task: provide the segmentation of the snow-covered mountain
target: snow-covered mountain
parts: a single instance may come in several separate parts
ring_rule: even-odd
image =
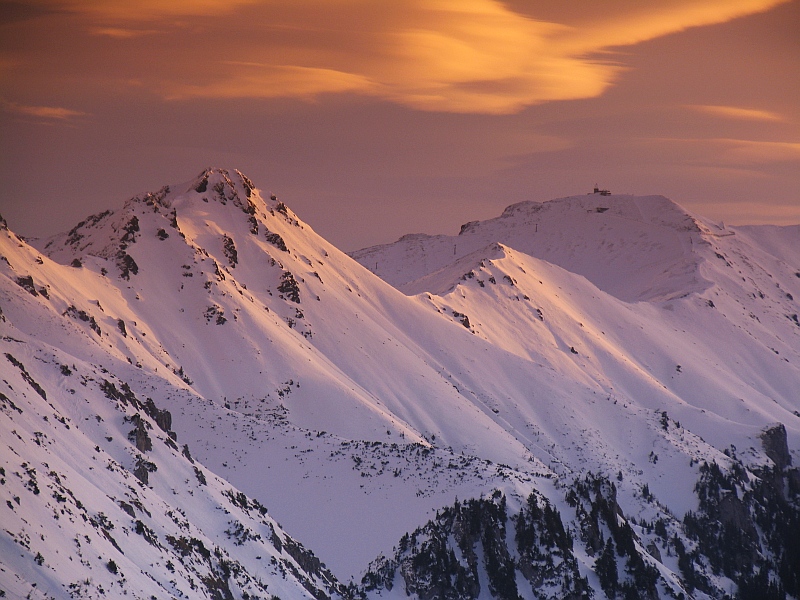
[[[498,219],[466,224],[458,236],[406,236],[397,242],[346,255],[330,245],[274,196],[266,198],[238,171],[207,169],[193,181],[131,199],[120,209],[91,216],[67,233],[48,240],[22,240],[6,227],[0,233],[1,399],[3,484],[0,589],[15,594],[39,593],[43,597],[94,596],[123,588],[135,596],[240,597],[487,597],[720,596],[772,591],[798,596],[799,553],[785,535],[799,525],[800,474],[792,465],[800,440],[800,227],[725,228],[693,216],[665,198],[591,195],[510,206]]]

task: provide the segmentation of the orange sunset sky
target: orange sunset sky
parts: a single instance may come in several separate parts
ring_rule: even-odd
[[[585,193],[597,183],[619,193],[664,194],[693,212],[728,223],[800,223],[800,0],[559,0],[185,0],[24,0],[0,3],[0,213],[23,235],[40,236],[66,230],[90,213],[117,206],[127,197],[191,178],[207,165],[241,169],[265,192],[274,192],[321,234],[346,251],[392,240],[407,232],[456,233],[462,222],[495,216],[509,203]]]

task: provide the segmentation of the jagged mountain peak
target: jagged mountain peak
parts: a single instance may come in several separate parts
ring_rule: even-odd
[[[86,256],[115,262],[120,276],[126,279],[138,272],[135,247],[136,242],[154,236],[163,241],[175,234],[196,251],[208,253],[213,249],[202,247],[202,241],[186,232],[190,230],[197,232],[205,225],[212,226],[234,246],[236,239],[261,232],[283,250],[285,244],[280,236],[272,233],[276,226],[275,216],[280,221],[302,228],[304,227],[289,208],[274,195],[264,199],[251,180],[240,171],[221,168],[207,168],[192,180],[181,184],[164,186],[156,192],[143,193],[126,200],[121,208],[107,210],[87,217],[70,230],[47,239],[32,241],[38,248],[56,262],[77,266],[83,263]],[[201,223],[183,232],[181,223]],[[227,262],[223,255],[221,263]]]
[[[192,191],[200,194],[203,199],[208,200],[212,199],[224,205],[230,202],[238,208],[249,214],[255,214],[256,209],[261,208],[256,202],[261,199],[260,195],[252,181],[237,169],[230,171],[224,168],[209,167],[203,170],[187,187],[184,196],[188,195]]]
[[[165,186],[155,193],[149,192],[135,196],[125,202],[125,209],[135,204],[145,204],[157,210],[163,208],[170,209],[175,201],[181,199],[201,198],[205,201],[215,200],[224,205],[230,202],[238,208],[249,214],[254,214],[257,200],[261,198],[259,192],[251,180],[239,170],[216,167],[207,167],[191,180],[180,184]],[[195,192],[197,196],[190,193]]]

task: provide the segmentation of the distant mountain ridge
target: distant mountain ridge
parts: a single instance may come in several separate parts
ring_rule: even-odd
[[[697,275],[697,262],[693,256],[693,243],[705,244],[705,236],[713,235],[713,225],[706,225],[663,196],[634,196],[589,194],[558,199],[543,203],[528,201],[508,206],[499,217],[485,221],[465,223],[457,236],[404,236],[398,242],[356,251],[351,255],[370,269],[378,263],[378,274],[401,290],[417,289],[412,282],[443,267],[451,261],[491,244],[498,242],[586,277],[602,290],[626,301],[662,299],[703,289],[708,284]],[[403,253],[405,260],[397,260]]]
[[[360,264],[318,236],[275,196],[266,197],[239,171],[211,168],[190,181],[136,197],[48,240],[22,240],[5,227],[0,233],[0,402],[6,494],[0,590],[98,596],[112,587],[137,594],[182,593],[212,598],[281,597],[536,597],[719,597],[750,592],[800,594],[793,567],[800,558],[780,525],[798,522],[800,415],[800,228],[724,228],[695,217],[665,198],[591,195],[512,205],[494,220],[467,223],[458,236],[409,235],[397,242],[352,253]],[[32,493],[29,481],[49,472],[82,484],[68,487],[83,506],[90,506],[81,488],[106,497],[67,529],[60,529],[56,496]],[[162,558],[117,551],[104,532],[117,541],[120,533],[158,549]],[[100,558],[80,562],[73,535],[102,536]],[[116,502],[132,490],[150,516]],[[42,436],[73,453],[74,463],[56,456]],[[85,467],[106,456],[102,477]],[[58,558],[33,538],[53,539]],[[562,567],[542,558],[556,546]],[[745,537],[728,539],[733,521]],[[725,547],[745,548],[736,556],[725,555]]]

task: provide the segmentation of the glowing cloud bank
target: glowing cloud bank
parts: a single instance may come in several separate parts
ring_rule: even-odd
[[[496,114],[514,113],[527,106],[551,101],[597,97],[614,83],[622,67],[608,59],[612,48],[631,45],[693,27],[713,24],[772,8],[783,0],[709,0],[690,2],[675,0],[644,7],[611,4],[601,16],[577,18],[569,13],[537,21],[535,2],[525,15],[496,0],[407,0],[389,5],[362,0],[302,0],[289,4],[265,0],[196,0],[181,2],[63,1],[42,3],[53,8],[72,10],[92,22],[92,32],[123,39],[138,37],[142,32],[119,25],[168,23],[190,28],[199,26],[193,20],[215,17],[221,22],[213,28],[231,38],[222,43],[224,54],[237,59],[185,65],[179,80],[157,82],[165,98],[312,97],[318,94],[350,92],[371,95],[424,111]],[[229,35],[227,21],[249,23],[254,35]]]

